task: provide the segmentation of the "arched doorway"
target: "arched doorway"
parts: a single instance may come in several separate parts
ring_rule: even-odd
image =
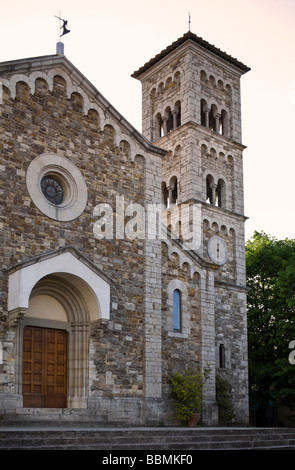
[[[66,273],[56,273],[44,277],[36,283],[30,295],[29,306],[23,318],[23,373],[22,377],[23,385],[23,406],[50,407],[77,407],[82,408],[86,406],[88,383],[88,349],[90,325],[90,315],[88,309],[91,304],[91,292],[79,277]]]
[[[10,311],[10,323],[16,330],[17,349],[16,354],[16,387],[24,407],[50,407],[87,408],[89,383],[88,362],[90,328],[103,318],[109,318],[110,286],[107,277],[80,255],[75,252],[65,252],[48,255],[37,263],[32,261],[12,272],[9,277],[10,294],[9,301]]]

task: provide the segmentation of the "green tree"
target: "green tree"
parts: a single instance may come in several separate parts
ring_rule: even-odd
[[[248,295],[248,324],[249,346],[249,368],[250,400],[255,403],[262,403],[267,404],[269,396],[274,397],[276,403],[295,409],[295,365],[290,364],[289,357],[290,352],[289,342],[295,339],[295,240],[278,240],[263,233],[255,232],[253,237],[246,243],[247,285],[250,289]]]

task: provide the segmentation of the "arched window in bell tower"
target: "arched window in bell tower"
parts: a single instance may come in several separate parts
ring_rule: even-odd
[[[165,182],[162,182],[162,203],[164,207],[167,207],[168,205],[168,190]]]
[[[174,80],[173,81],[175,85],[175,86],[179,87],[181,83],[181,78],[180,73],[181,72],[177,71],[174,76]]]
[[[219,207],[225,208],[226,203],[225,202],[225,189],[226,189],[224,180],[220,179],[219,178],[216,190],[216,205]]]
[[[219,133],[227,137],[229,137],[229,124],[228,115],[227,111],[223,110],[221,112],[219,123]]]
[[[206,180],[206,202],[210,204],[215,204],[215,201],[213,197],[213,190],[214,180],[212,176],[213,175],[207,175]]]
[[[156,113],[158,114],[155,117],[155,140],[157,140],[163,136],[164,135],[163,122],[162,118],[160,113]]]
[[[212,175],[207,175],[206,180],[206,202],[213,205],[223,208],[227,207],[226,206],[226,187],[225,183],[223,179],[219,179],[217,183],[217,185],[214,181],[214,179]]]
[[[167,107],[165,111],[164,118],[164,135],[172,131],[173,129],[173,115],[170,107]]]
[[[177,176],[176,178],[175,176],[170,179],[168,190],[169,196],[169,206],[171,206],[173,204],[177,204],[178,196],[178,187]]]
[[[178,128],[181,124],[181,103],[182,102],[178,101],[175,103],[174,112],[174,130],[177,126]]]
[[[211,129],[213,131],[217,131],[216,120],[216,118],[217,114],[218,114],[216,105],[213,104],[210,109],[209,114],[209,129]]]
[[[207,104],[206,100],[202,99],[201,102],[201,125],[208,127],[208,119],[206,115],[207,114],[208,114],[207,108]]]
[[[201,104],[200,109],[201,113],[200,118],[201,125],[206,127],[213,131],[230,138],[230,133],[228,112],[224,109],[219,113],[216,105],[213,103],[209,109],[206,99],[201,99]]]

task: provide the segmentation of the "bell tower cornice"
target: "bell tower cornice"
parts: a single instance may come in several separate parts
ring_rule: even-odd
[[[218,145],[229,146],[233,149],[243,151],[248,147],[241,143],[233,140],[223,135],[217,133],[193,121],[189,121],[171,131],[169,134],[164,135],[157,140],[153,142],[156,146],[162,147],[169,149],[165,142],[171,142],[174,136],[177,136],[185,132],[189,129],[202,133],[202,137],[209,142],[214,142]]]
[[[190,31],[189,31],[162,51],[132,74],[132,78],[141,79],[144,73],[161,61],[170,54],[184,44],[189,45],[189,43],[197,45],[199,50],[207,51],[207,53],[213,54],[229,64],[230,64],[242,74],[250,71],[250,68],[231,56],[216,47]]]

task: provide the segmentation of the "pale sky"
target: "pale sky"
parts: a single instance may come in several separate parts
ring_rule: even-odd
[[[295,48],[294,34],[295,14],[295,0],[211,0],[207,2],[196,0],[150,0],[143,2],[139,0],[85,0],[78,2],[71,0],[11,0],[0,0],[0,62],[16,59],[55,54],[59,31],[59,21],[53,15],[59,15],[68,20],[68,28],[72,31],[62,38],[65,46],[65,55],[136,129],[141,130],[141,83],[130,77],[134,71],[188,31],[188,11],[191,16],[191,31],[250,67],[251,71],[242,77],[242,119],[243,143],[247,148],[244,153],[245,213],[250,218],[246,223],[246,238],[250,238],[255,230],[262,230],[278,239],[295,238],[294,183],[295,169],[295,148],[293,144],[295,133]]]

